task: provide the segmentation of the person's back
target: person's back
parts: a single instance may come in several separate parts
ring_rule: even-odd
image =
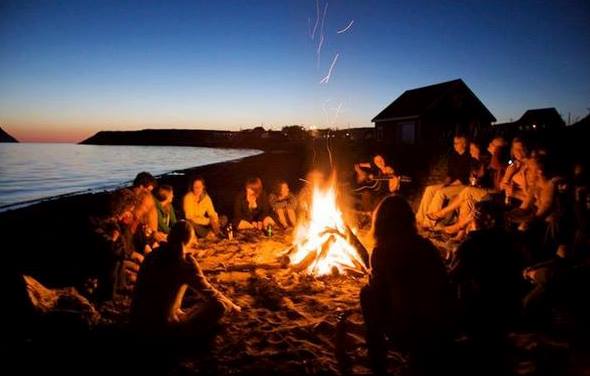
[[[451,269],[451,277],[458,290],[461,305],[463,309],[464,323],[470,329],[479,331],[505,328],[517,314],[523,286],[520,272],[523,265],[522,258],[512,245],[510,237],[502,228],[476,230],[469,233],[466,239],[458,248]]]
[[[384,316],[391,318],[391,326],[398,337],[411,347],[419,346],[420,341],[425,340],[433,335],[441,334],[449,329],[450,313],[452,302],[448,278],[442,260],[438,251],[431,242],[417,235],[413,235],[397,240],[390,245],[376,248],[371,256],[372,274],[370,281],[370,286],[374,287],[379,298],[383,302]]]
[[[136,326],[148,329],[155,329],[163,327],[168,324],[173,314],[173,308],[180,290],[197,271],[189,263],[183,260],[176,260],[168,255],[168,246],[164,244],[146,256],[139,272],[135,289],[131,313],[132,320]]]

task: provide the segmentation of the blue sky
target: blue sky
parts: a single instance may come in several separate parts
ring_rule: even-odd
[[[586,116],[590,103],[590,3],[586,1],[454,2],[412,1],[331,1],[319,0],[139,2],[110,1],[4,1],[0,2],[0,125],[21,140],[76,142],[102,129],[187,128],[237,129],[261,125],[277,128],[290,124],[345,127],[370,125],[370,119],[406,89],[458,78],[463,78],[500,122],[518,118],[526,109],[554,106],[565,116]],[[324,4],[328,4],[323,30],[324,40],[319,58],[317,54]],[[320,85],[337,53],[338,57],[328,83]],[[309,36],[317,18],[316,7],[319,3],[320,17],[314,39]],[[348,32],[336,33],[354,21]]]

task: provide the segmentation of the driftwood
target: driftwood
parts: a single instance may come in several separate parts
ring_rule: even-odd
[[[74,288],[72,287],[56,289],[51,289],[47,288],[30,276],[24,275],[23,277],[31,304],[37,312],[41,314],[58,313],[68,313],[72,317],[77,317],[91,325],[97,323],[100,318],[100,315],[93,305]]]

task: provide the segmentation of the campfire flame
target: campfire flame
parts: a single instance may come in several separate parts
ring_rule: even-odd
[[[341,234],[346,234],[346,228],[342,213],[337,204],[337,199],[335,179],[333,178],[327,188],[322,188],[317,182],[313,187],[309,219],[298,225],[294,233],[294,249],[289,259],[293,267],[299,266],[308,273],[319,276],[338,273],[344,274],[351,270],[364,271],[363,263],[354,247],[343,237],[325,230],[329,228],[338,230]]]

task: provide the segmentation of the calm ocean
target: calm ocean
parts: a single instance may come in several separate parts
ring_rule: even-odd
[[[177,170],[237,159],[262,153],[256,150],[222,149],[193,147],[139,146],[110,146],[63,144],[44,144],[28,143],[8,144],[0,143],[0,211],[54,196],[98,190],[111,189],[131,181],[139,171],[148,171],[154,175],[158,175]]]

